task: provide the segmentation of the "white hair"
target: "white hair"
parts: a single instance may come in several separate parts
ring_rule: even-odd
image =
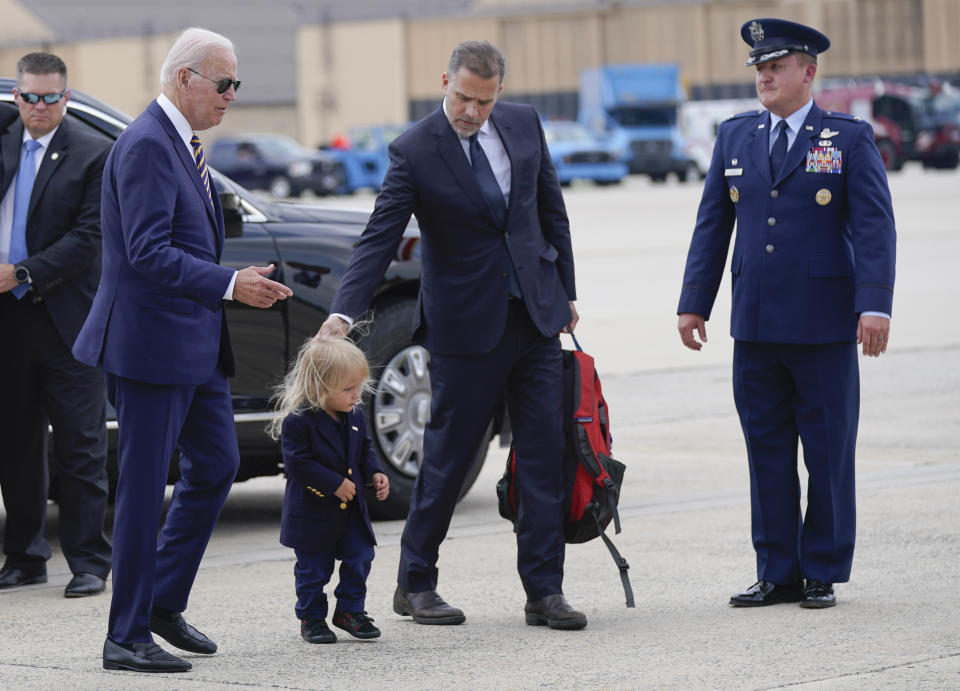
[[[175,84],[177,71],[182,68],[198,68],[204,61],[210,51],[216,48],[225,48],[235,53],[234,44],[223,35],[197,27],[192,27],[183,31],[171,48],[161,68],[161,85],[166,86]]]

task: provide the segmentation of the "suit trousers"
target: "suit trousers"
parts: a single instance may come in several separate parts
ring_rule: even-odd
[[[33,303],[29,295],[18,301],[10,294],[0,294],[0,322],[4,334],[0,341],[0,377],[5,392],[0,401],[0,437],[4,446],[0,463],[0,486],[6,511],[4,530],[4,551],[9,565],[28,569],[41,568],[51,553],[45,534],[48,489],[47,466],[47,427],[52,424],[61,549],[73,573],[93,573],[105,579],[110,570],[111,546],[104,532],[108,493],[106,466],[107,444],[105,421],[106,397],[103,371],[76,361],[59,334],[43,302]]]
[[[295,583],[298,600],[295,610],[298,619],[318,618],[325,619],[328,612],[327,596],[322,590],[329,582],[334,571],[336,558],[340,560],[339,582],[334,591],[339,611],[357,613],[365,610],[366,584],[375,552],[365,521],[353,501],[348,510],[351,514],[347,528],[332,550],[321,552],[296,549]],[[324,530],[325,526],[320,523],[315,527],[319,531]]]
[[[431,354],[430,369],[432,394],[431,416],[425,430],[423,463],[414,485],[409,513],[402,537],[398,584],[410,593],[437,589],[439,546],[445,537],[459,494],[480,442],[501,398],[505,393],[517,455],[519,502],[517,528],[518,572],[529,600],[536,600],[562,591],[564,553],[563,522],[564,486],[562,459],[562,360],[559,336],[544,337],[532,322],[521,299],[510,300],[504,336],[490,353],[466,356]]]
[[[734,396],[747,446],[750,472],[753,542],[757,557],[758,579],[785,585],[806,577],[832,583],[848,581],[852,564],[856,526],[854,460],[859,411],[859,374],[855,342],[811,345],[735,342],[733,365]],[[802,513],[798,461],[798,438],[801,443],[808,475],[806,511]]]
[[[114,521],[113,594],[109,618],[108,638],[119,644],[152,641],[148,622],[154,605],[175,612],[183,612],[204,552],[239,467],[239,455],[228,380],[219,366],[208,381],[198,386],[164,386],[108,375],[108,390],[119,420],[119,472]],[[157,535],[163,505],[169,463],[176,449],[180,449],[179,476],[158,540]]]

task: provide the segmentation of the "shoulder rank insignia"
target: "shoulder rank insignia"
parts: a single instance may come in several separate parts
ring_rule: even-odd
[[[831,130],[829,127],[825,127],[821,132],[819,136],[824,139],[828,139],[835,136],[840,132]]]

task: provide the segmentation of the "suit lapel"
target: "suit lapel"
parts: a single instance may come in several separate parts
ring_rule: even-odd
[[[0,153],[3,163],[3,174],[2,187],[0,187],[0,199],[4,195],[15,177],[19,164],[19,159],[22,147],[23,127],[22,121],[18,118],[0,136]]]
[[[772,184],[772,177],[770,172],[769,135],[770,119],[768,114],[765,112],[756,119],[751,134],[751,141],[749,145],[750,156],[756,168],[768,186]],[[730,162],[725,161],[725,166]]]
[[[336,424],[329,414],[323,411],[316,412],[316,427],[323,437],[328,443],[342,458],[346,459],[346,452],[343,441],[340,436],[337,430]]]
[[[68,124],[64,121],[60,125],[50,142],[36,176],[29,205],[27,219],[31,217],[40,200],[46,185],[66,157],[69,144]]]
[[[774,184],[778,184],[795,170],[805,158],[810,149],[816,142],[820,136],[821,128],[822,112],[814,103],[809,112],[795,139],[793,146],[789,149],[779,176]]]
[[[219,232],[215,210],[211,200],[213,189],[211,184],[211,195],[208,195],[195,161],[188,151],[175,127],[157,103],[153,100],[148,109],[158,120],[171,140],[175,150],[188,175],[192,181],[206,208],[211,222],[219,237]]]
[[[496,221],[484,197],[459,139],[446,117],[441,105],[433,114],[433,132],[437,139],[437,150],[440,156],[466,194],[476,207],[484,212],[489,219],[496,225]]]

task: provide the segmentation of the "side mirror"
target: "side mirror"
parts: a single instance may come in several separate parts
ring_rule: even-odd
[[[241,200],[238,194],[232,193],[221,193],[220,200],[223,212],[225,229],[225,237],[230,238],[243,236],[243,217]]]

